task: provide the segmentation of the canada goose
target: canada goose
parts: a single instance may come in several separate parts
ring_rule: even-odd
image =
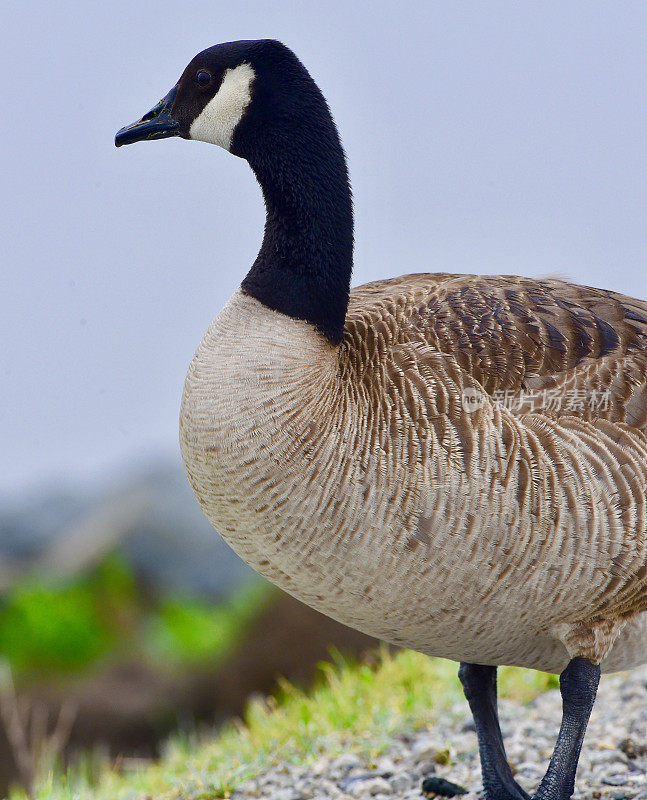
[[[195,56],[169,94],[139,121],[118,131],[116,145],[174,136],[214,143],[247,160],[262,187],[267,213],[263,246],[241,286],[208,328],[188,371],[181,408],[181,448],[189,479],[206,516],[243,559],[284,590],[338,620],[387,641],[462,662],[459,673],[476,724],[487,800],[527,798],[508,767],[496,710],[496,665],[511,664],[559,673],[564,717],[549,766],[535,796],[541,800],[566,800],[573,792],[576,765],[601,672],[627,668],[646,660],[647,610],[647,303],[611,292],[553,280],[437,274],[407,275],[350,289],[353,243],[352,203],[345,158],[334,122],[320,90],[296,56],[278,41],[262,40],[219,44]]]

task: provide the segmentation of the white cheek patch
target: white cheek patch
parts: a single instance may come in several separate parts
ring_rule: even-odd
[[[191,139],[216,144],[229,151],[234,130],[240,121],[251,98],[251,85],[255,75],[253,68],[248,64],[244,63],[232,69],[226,70],[220,87],[217,93],[209,102],[197,118],[191,124],[189,132]]]

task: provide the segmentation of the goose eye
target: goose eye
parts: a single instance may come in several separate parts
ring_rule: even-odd
[[[212,77],[210,73],[205,70],[201,70],[197,72],[196,78],[197,82],[200,87],[204,87],[208,86],[211,81]]]

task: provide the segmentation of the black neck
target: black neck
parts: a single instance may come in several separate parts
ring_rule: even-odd
[[[333,121],[322,98],[323,108],[317,108],[313,119],[304,119],[286,131],[266,131],[261,140],[245,147],[244,153],[261,186],[266,206],[266,219],[263,243],[254,264],[242,284],[242,289],[265,305],[288,316],[310,322],[334,345],[341,343],[348,302],[353,254],[353,221],[351,193],[344,154]]]

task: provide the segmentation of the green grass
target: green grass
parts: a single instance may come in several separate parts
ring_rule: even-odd
[[[228,796],[238,784],[274,763],[278,751],[285,760],[304,762],[313,760],[322,754],[334,755],[351,750],[371,759],[377,757],[396,735],[433,725],[436,714],[462,698],[456,674],[456,664],[407,651],[391,655],[385,649],[375,665],[345,665],[338,659],[335,665],[322,665],[320,680],[309,694],[284,683],[275,699],[251,702],[242,725],[229,724],[219,732],[199,737],[178,737],[169,742],[164,756],[158,764],[138,768],[104,769],[96,776],[96,765],[85,764],[63,777],[51,774],[41,779],[35,797],[44,800],[209,800]],[[504,667],[500,672],[500,693],[523,703],[539,692],[557,685],[555,676]],[[17,800],[23,796],[16,790],[10,800]]]

